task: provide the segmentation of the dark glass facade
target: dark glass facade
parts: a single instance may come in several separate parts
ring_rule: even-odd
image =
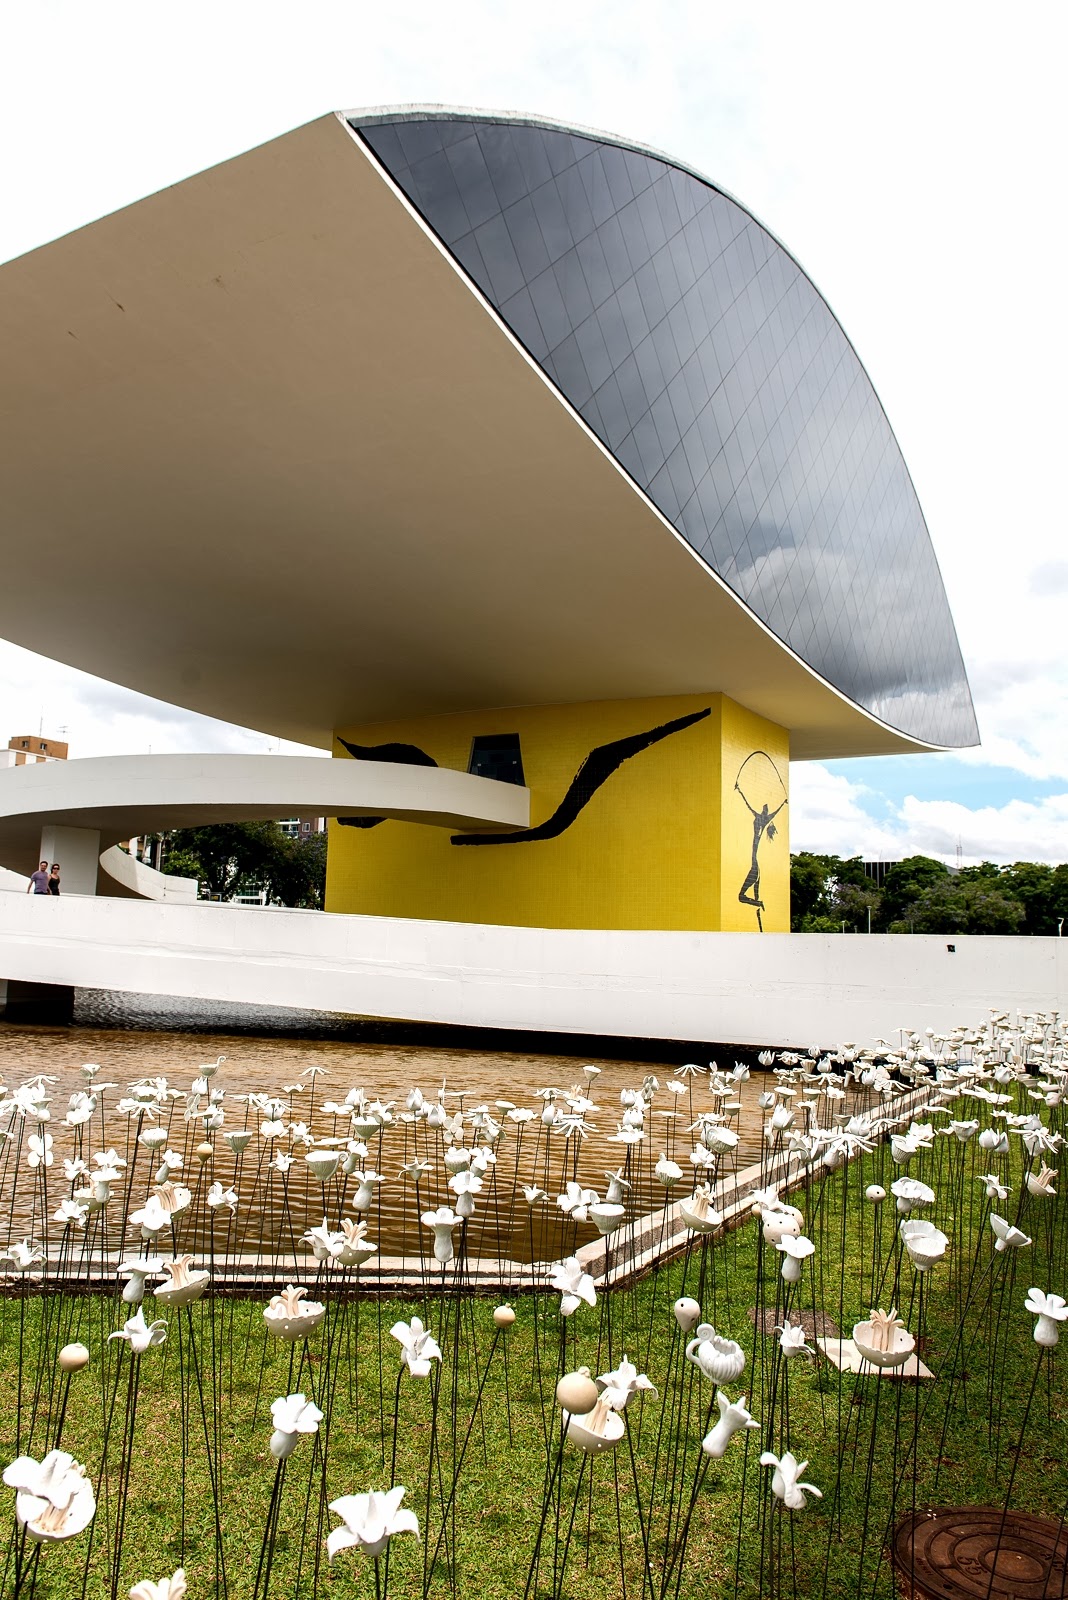
[[[886,416],[858,357],[821,295],[782,246],[742,207],[702,179],[650,154],[554,127],[438,114],[352,123],[384,167],[556,386],[669,521],[772,631],[831,684],[892,727],[935,745],[966,746],[979,739],[968,685],[941,577],[917,496]]]

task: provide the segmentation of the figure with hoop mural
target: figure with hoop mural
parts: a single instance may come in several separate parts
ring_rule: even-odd
[[[753,832],[751,866],[738,894],[739,902],[753,907],[756,912],[758,930],[763,932],[762,914],[764,906],[760,891],[760,873],[759,848],[765,835],[773,840],[776,835],[775,819],[788,803],[786,787],[771,757],[764,750],[752,751],[739,768],[734,787],[753,817]]]

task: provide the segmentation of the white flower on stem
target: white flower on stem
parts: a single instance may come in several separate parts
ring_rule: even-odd
[[[1029,1290],[1025,1303],[1025,1309],[1038,1318],[1034,1332],[1034,1340],[1045,1348],[1053,1348],[1059,1341],[1059,1323],[1068,1319],[1068,1304],[1062,1296],[1051,1293],[1045,1293],[1033,1287]]]
[[[712,1232],[723,1222],[723,1215],[712,1206],[712,1191],[710,1185],[703,1185],[695,1191],[693,1195],[679,1202],[679,1213],[686,1226],[695,1232],[705,1234]]]
[[[288,1285],[280,1294],[273,1296],[263,1314],[269,1332],[287,1342],[292,1342],[311,1333],[325,1315],[325,1304],[318,1302],[304,1300],[308,1290],[301,1286]]]
[[[782,1279],[788,1283],[796,1283],[800,1281],[802,1273],[802,1261],[815,1253],[815,1244],[803,1235],[795,1236],[784,1234],[775,1241],[775,1247],[784,1257],[781,1272]]]
[[[752,1416],[746,1407],[746,1398],[743,1394],[737,1402],[731,1403],[723,1390],[719,1389],[715,1395],[720,1414],[719,1420],[702,1441],[702,1451],[714,1459],[720,1459],[725,1453],[730,1440],[735,1433],[759,1428],[759,1423]]]
[[[462,1218],[469,1218],[474,1214],[475,1204],[475,1195],[481,1191],[483,1184],[481,1176],[472,1168],[453,1172],[448,1181],[447,1187],[456,1197],[456,1214]]]
[[[77,1158],[72,1160],[65,1158],[62,1163],[65,1180],[72,1183],[87,1173],[89,1169],[84,1160]]]
[[[614,1447],[624,1435],[626,1424],[618,1409],[612,1405],[607,1391],[599,1396],[591,1411],[581,1414],[564,1412],[566,1437],[586,1454],[593,1455]]]
[[[310,1244],[315,1260],[327,1264],[336,1263],[344,1250],[346,1241],[343,1233],[330,1229],[325,1218],[320,1226],[310,1228],[302,1236],[302,1241]]]
[[[537,1204],[548,1202],[549,1196],[545,1190],[535,1185],[523,1185],[523,1194],[528,1206],[532,1207]]]
[[[232,1130],[224,1135],[225,1140],[235,1155],[240,1155],[247,1147],[253,1137],[253,1130]]]
[[[607,1142],[621,1143],[627,1145],[636,1145],[644,1140],[645,1134],[641,1127],[635,1127],[624,1124],[618,1124],[616,1134],[608,1136]]]
[[[400,1175],[406,1177],[418,1187],[419,1184],[431,1169],[430,1163],[419,1159],[413,1159],[401,1166]]]
[[[622,1411],[639,1392],[647,1392],[657,1396],[657,1390],[648,1377],[639,1373],[637,1367],[624,1355],[616,1369],[597,1378],[596,1382],[608,1407]]]
[[[698,1324],[694,1337],[686,1346],[685,1357],[715,1384],[732,1383],[741,1375],[745,1365],[745,1355],[739,1344],[717,1333],[711,1324]]]
[[[160,1256],[127,1258],[117,1268],[117,1275],[128,1280],[122,1292],[122,1301],[127,1304],[139,1305],[144,1299],[147,1278],[156,1276],[162,1271],[163,1261]]]
[[[366,1239],[367,1223],[362,1219],[355,1222],[348,1219],[341,1219],[340,1226],[345,1242],[337,1258],[338,1265],[360,1267],[377,1252],[377,1245]]]
[[[779,1336],[779,1344],[782,1355],[787,1359],[800,1355],[812,1358],[816,1352],[807,1344],[805,1332],[801,1324],[796,1324],[787,1319],[781,1327],[775,1330]]]
[[[985,1183],[985,1191],[987,1198],[1003,1201],[1007,1198],[1010,1192],[1010,1186],[1003,1184],[998,1176],[994,1174],[978,1175],[978,1181]]]
[[[1024,1234],[1020,1229],[1010,1224],[999,1216],[992,1213],[990,1217],[990,1223],[995,1236],[995,1250],[1001,1252],[1010,1248],[1025,1248],[1031,1245],[1032,1239]]]
[[[907,1216],[916,1208],[934,1203],[936,1197],[933,1188],[917,1179],[904,1177],[896,1180],[890,1185],[890,1192],[896,1197],[898,1214]]]
[[[64,1451],[52,1450],[39,1462],[28,1456],[20,1456],[5,1469],[2,1476],[4,1484],[16,1490],[16,1518],[31,1539],[40,1542],[62,1541],[79,1533],[92,1521],[96,1506],[94,1491],[83,1467]]]
[[[46,1133],[40,1136],[33,1134],[28,1137],[26,1163],[31,1168],[36,1168],[39,1164],[47,1168],[53,1164],[53,1135]]]
[[[44,1260],[44,1251],[28,1236],[11,1244],[5,1252],[0,1253],[0,1260],[9,1261],[17,1272],[27,1272]]]
[[[170,1578],[163,1578],[157,1581],[143,1580],[133,1586],[129,1591],[129,1600],[185,1600],[187,1593],[187,1586],[184,1568],[178,1568]]]
[[[327,1538],[328,1556],[331,1562],[338,1551],[347,1548],[358,1548],[371,1558],[378,1558],[386,1548],[390,1538],[402,1533],[414,1533],[418,1537],[418,1519],[413,1511],[400,1507],[406,1491],[404,1487],[398,1486],[383,1494],[374,1492],[342,1497],[330,1503],[329,1509],[342,1518],[342,1526],[333,1530]]]
[[[207,1204],[210,1209],[215,1210],[226,1207],[232,1214],[236,1213],[238,1202],[237,1192],[232,1188],[225,1188],[221,1182],[217,1181],[210,1186],[207,1196]]]
[[[665,1188],[669,1188],[682,1178],[682,1169],[676,1162],[669,1160],[663,1152],[654,1167],[654,1175],[659,1183]]]
[[[952,1136],[962,1143],[967,1142],[973,1135],[979,1131],[979,1122],[975,1120],[956,1120],[951,1122],[944,1128],[940,1130],[943,1135]]]
[[[604,1176],[608,1179],[608,1186],[605,1196],[606,1204],[618,1204],[625,1203],[626,1195],[632,1190],[632,1184],[623,1176],[624,1170],[621,1166],[613,1172],[605,1172]]]
[[[899,1232],[914,1267],[919,1273],[928,1270],[938,1262],[945,1253],[949,1243],[948,1237],[927,1220],[907,1218],[900,1223]]]
[[[565,1317],[571,1316],[582,1302],[592,1307],[596,1304],[596,1292],[592,1276],[584,1271],[577,1257],[572,1256],[552,1266],[550,1272],[550,1287],[561,1294],[560,1314]]]
[[[808,1465],[808,1461],[798,1462],[792,1453],[787,1451],[779,1458],[769,1451],[764,1451],[760,1458],[761,1466],[773,1466],[772,1493],[790,1510],[803,1510],[806,1505],[806,1493],[822,1499],[822,1492],[813,1485],[800,1481],[800,1475]]]
[[[979,1136],[979,1146],[993,1155],[1007,1155],[1009,1151],[1008,1135],[1003,1131],[989,1128],[982,1131]]]
[[[1031,1172],[1027,1174],[1026,1182],[1029,1193],[1035,1198],[1051,1198],[1056,1196],[1056,1190],[1053,1186],[1053,1182],[1058,1176],[1057,1170],[1050,1168],[1043,1162],[1037,1174]]]
[[[435,1209],[421,1213],[421,1224],[433,1231],[434,1237],[433,1252],[435,1260],[444,1265],[454,1258],[453,1232],[461,1223],[463,1219],[446,1204]]]
[[[80,1227],[84,1227],[88,1213],[88,1205],[83,1202],[70,1198],[62,1201],[54,1216],[55,1221],[64,1225],[73,1224]]]
[[[201,1297],[207,1288],[211,1273],[206,1269],[196,1269],[192,1268],[193,1256],[186,1254],[171,1261],[164,1261],[162,1272],[168,1281],[161,1284],[153,1290],[155,1298],[163,1303],[181,1306],[190,1304]]]
[[[424,1377],[430,1374],[432,1360],[442,1361],[442,1353],[435,1339],[419,1318],[413,1317],[411,1323],[397,1322],[390,1330],[391,1336],[398,1340],[402,1348],[401,1358],[413,1377]]]
[[[372,1170],[354,1173],[358,1187],[351,1203],[354,1209],[358,1211],[369,1210],[373,1204],[375,1189],[385,1181],[385,1177]]]
[[[142,1354],[152,1347],[162,1345],[167,1335],[167,1323],[159,1319],[146,1325],[143,1310],[139,1308],[135,1315],[126,1321],[123,1328],[108,1335],[109,1342],[114,1339],[125,1340],[130,1346],[132,1351],[137,1354]]]
[[[588,1207],[599,1200],[598,1194],[591,1189],[585,1189],[576,1181],[568,1181],[563,1192],[557,1196],[556,1204],[561,1211],[575,1221],[584,1222],[588,1220]]]
[[[271,1417],[274,1430],[270,1441],[270,1452],[279,1460],[285,1460],[294,1451],[300,1435],[315,1434],[324,1415],[315,1404],[307,1400],[302,1392],[275,1399],[271,1405]]]

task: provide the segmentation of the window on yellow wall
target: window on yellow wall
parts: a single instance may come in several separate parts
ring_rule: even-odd
[[[473,737],[467,772],[477,775],[521,786],[525,783],[519,735],[514,733],[479,736]]]

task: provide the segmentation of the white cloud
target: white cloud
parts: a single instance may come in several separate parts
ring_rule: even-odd
[[[890,860],[914,854],[930,855],[954,863],[974,864],[986,859],[1005,864],[1018,860],[1068,862],[1068,793],[1029,800],[1014,798],[1000,806],[969,807],[955,800],[923,800],[907,795],[899,807],[891,807],[870,788],[829,771],[818,763],[802,763],[791,768],[791,850]]]

